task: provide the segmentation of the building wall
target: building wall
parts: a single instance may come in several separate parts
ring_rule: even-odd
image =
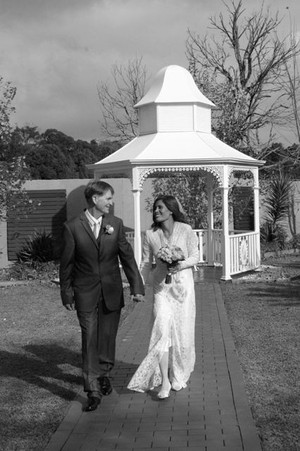
[[[34,180],[26,182],[24,188],[29,191],[44,190],[66,190],[66,201],[67,219],[77,216],[86,208],[86,204],[84,196],[84,188],[90,179],[64,179],[60,180]],[[134,229],[134,220],[133,197],[131,190],[131,184],[129,180],[125,179],[105,179],[106,182],[112,185],[115,191],[114,200],[114,214],[122,218],[125,226],[130,229]],[[151,197],[151,180],[146,180],[141,195],[141,229],[144,231],[149,228],[152,222],[152,215],[146,211],[146,199]],[[7,226],[6,222],[0,222],[0,269],[9,265],[7,247]]]
[[[7,244],[8,260],[17,260],[18,254],[28,239],[28,237],[32,237],[34,232],[39,233],[51,234],[54,240],[56,253],[60,251],[63,224],[66,220],[66,189],[56,190],[58,189],[42,190],[27,190],[28,197],[32,204],[33,208],[29,212],[28,208],[23,208],[21,204],[17,211],[8,212],[7,223]]]

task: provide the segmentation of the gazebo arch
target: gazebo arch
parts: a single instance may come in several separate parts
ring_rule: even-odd
[[[120,149],[99,162],[88,166],[94,173],[94,178],[127,178],[131,180],[134,203],[134,250],[137,263],[141,258],[141,224],[140,197],[144,182],[149,177],[156,177],[165,173],[194,172],[202,171],[207,175],[208,209],[208,229],[207,233],[208,253],[208,264],[213,265],[217,262],[214,253],[216,234],[214,229],[212,193],[213,179],[215,179],[222,192],[222,231],[218,233],[218,239],[221,239],[221,248],[222,280],[230,280],[233,274],[256,268],[260,265],[259,212],[259,187],[258,168],[264,163],[242,153],[219,140],[211,132],[211,109],[215,107],[198,89],[190,73],[176,64],[162,68],[156,75],[148,92],[135,106],[138,110],[139,118],[139,135]],[[250,171],[253,175],[254,203],[254,231],[233,235],[229,230],[229,206],[228,197],[230,176],[235,171]]]

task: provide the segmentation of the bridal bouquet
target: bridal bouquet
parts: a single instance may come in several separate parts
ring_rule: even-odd
[[[166,245],[166,246],[161,247],[158,252],[157,257],[162,261],[167,264],[167,266],[168,270],[173,267],[177,265],[179,261],[183,261],[184,260],[184,256],[183,252],[180,247],[176,246],[170,246]],[[172,275],[169,271],[166,276],[165,281],[166,284],[170,284],[172,279],[171,280]]]

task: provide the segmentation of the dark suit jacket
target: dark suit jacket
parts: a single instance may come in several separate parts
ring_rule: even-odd
[[[97,304],[102,289],[105,305],[111,312],[121,309],[124,305],[123,288],[119,264],[119,258],[129,283],[131,294],[144,294],[144,286],[134,256],[132,248],[126,239],[122,220],[112,215],[103,216],[99,238],[96,240],[84,212],[78,217],[64,223],[64,244],[60,267],[60,281],[62,301],[64,305],[75,302],[76,309],[82,311],[91,311]],[[107,225],[112,226],[114,230],[112,234],[108,234],[105,230]]]

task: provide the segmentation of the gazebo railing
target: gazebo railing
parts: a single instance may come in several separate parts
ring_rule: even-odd
[[[255,269],[260,265],[259,255],[257,251],[258,247],[259,233],[249,231],[243,232],[235,230],[231,232],[229,237],[230,247],[230,274],[233,275]],[[208,250],[208,231],[205,229],[194,229],[198,237],[199,264],[205,264],[209,263]],[[213,229],[212,234],[212,264],[222,265],[222,229]],[[127,239],[133,248],[134,245],[134,231],[126,232]]]
[[[232,275],[252,270],[258,268],[260,264],[260,259],[258,253],[260,236],[258,232],[249,232],[237,233],[236,232],[229,237],[230,245],[230,274]]]
[[[127,241],[129,242],[133,249],[134,249],[134,231],[130,231],[125,233]]]
[[[199,263],[209,263],[208,250],[208,230],[204,229],[194,229],[194,232],[196,232],[198,239],[199,259]],[[212,260],[214,264],[222,264],[222,229],[214,229],[212,233]]]

